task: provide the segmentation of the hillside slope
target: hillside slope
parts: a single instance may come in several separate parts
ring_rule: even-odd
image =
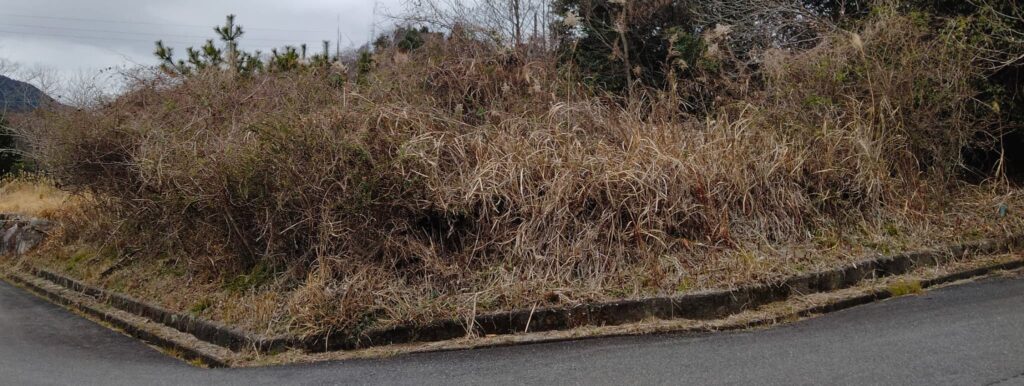
[[[0,76],[0,112],[22,112],[34,109],[42,105],[53,102],[53,99],[33,85],[12,79],[4,76]]]

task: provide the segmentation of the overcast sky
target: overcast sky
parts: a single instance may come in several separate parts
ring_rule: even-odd
[[[269,52],[269,48],[307,43],[311,51],[319,51],[323,40],[335,41],[336,32],[340,26],[342,48],[362,45],[369,40],[375,19],[375,0],[210,0],[0,0],[0,58],[17,63],[24,68],[48,68],[64,79],[99,73],[103,68],[156,64],[153,54],[154,41],[161,40],[175,48],[175,55],[180,57],[188,46],[200,46],[206,39],[214,37],[213,26],[223,24],[225,14],[237,14],[236,22],[246,30],[241,42],[242,49]],[[379,0],[376,22],[379,27],[387,24],[386,14],[401,11],[402,0]]]

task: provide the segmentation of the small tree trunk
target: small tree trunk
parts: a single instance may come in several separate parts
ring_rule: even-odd
[[[626,87],[627,95],[631,95],[631,91],[633,83],[632,67],[630,57],[630,51],[627,37],[626,35],[628,27],[626,23],[627,15],[628,3],[623,5],[623,7],[618,24],[616,29],[618,30],[622,52],[622,57],[624,68],[624,72],[626,79]]]

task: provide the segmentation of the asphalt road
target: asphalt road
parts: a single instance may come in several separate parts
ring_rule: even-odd
[[[984,281],[854,308],[806,321],[765,330],[699,335],[669,335],[616,338],[441,353],[416,354],[381,360],[366,360],[251,369],[197,369],[163,355],[143,344],[67,312],[7,284],[0,283],[0,384],[112,385],[121,384],[461,384],[819,384],[1024,385],[1024,279],[985,279]]]

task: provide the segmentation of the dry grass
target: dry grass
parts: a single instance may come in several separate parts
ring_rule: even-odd
[[[554,60],[526,62],[514,53],[455,37],[407,54],[381,53],[374,75],[361,83],[339,85],[315,70],[240,78],[212,71],[185,78],[143,77],[131,92],[96,110],[43,112],[17,123],[29,129],[37,159],[66,186],[87,193],[92,205],[62,214],[66,224],[59,244],[33,258],[96,283],[253,330],[310,333],[331,329],[354,329],[540,305],[645,296],[725,287],[842,264],[869,252],[884,252],[1024,230],[1021,192],[997,181],[971,186],[956,180],[959,150],[995,128],[989,117],[974,110],[978,93],[970,81],[981,74],[971,61],[971,47],[930,33],[904,16],[885,14],[862,29],[856,40],[842,32],[807,52],[775,52],[766,56],[758,87],[745,86],[759,79],[722,80],[733,91],[713,116],[695,117],[678,113],[679,94],[649,91],[626,101],[598,95],[561,75]],[[995,214],[1000,205],[1012,208],[1004,218]]]
[[[70,206],[75,205],[76,201],[69,193],[58,188],[49,180],[37,178],[15,178],[0,181],[0,213],[12,213],[38,217],[53,217],[58,213]]]

